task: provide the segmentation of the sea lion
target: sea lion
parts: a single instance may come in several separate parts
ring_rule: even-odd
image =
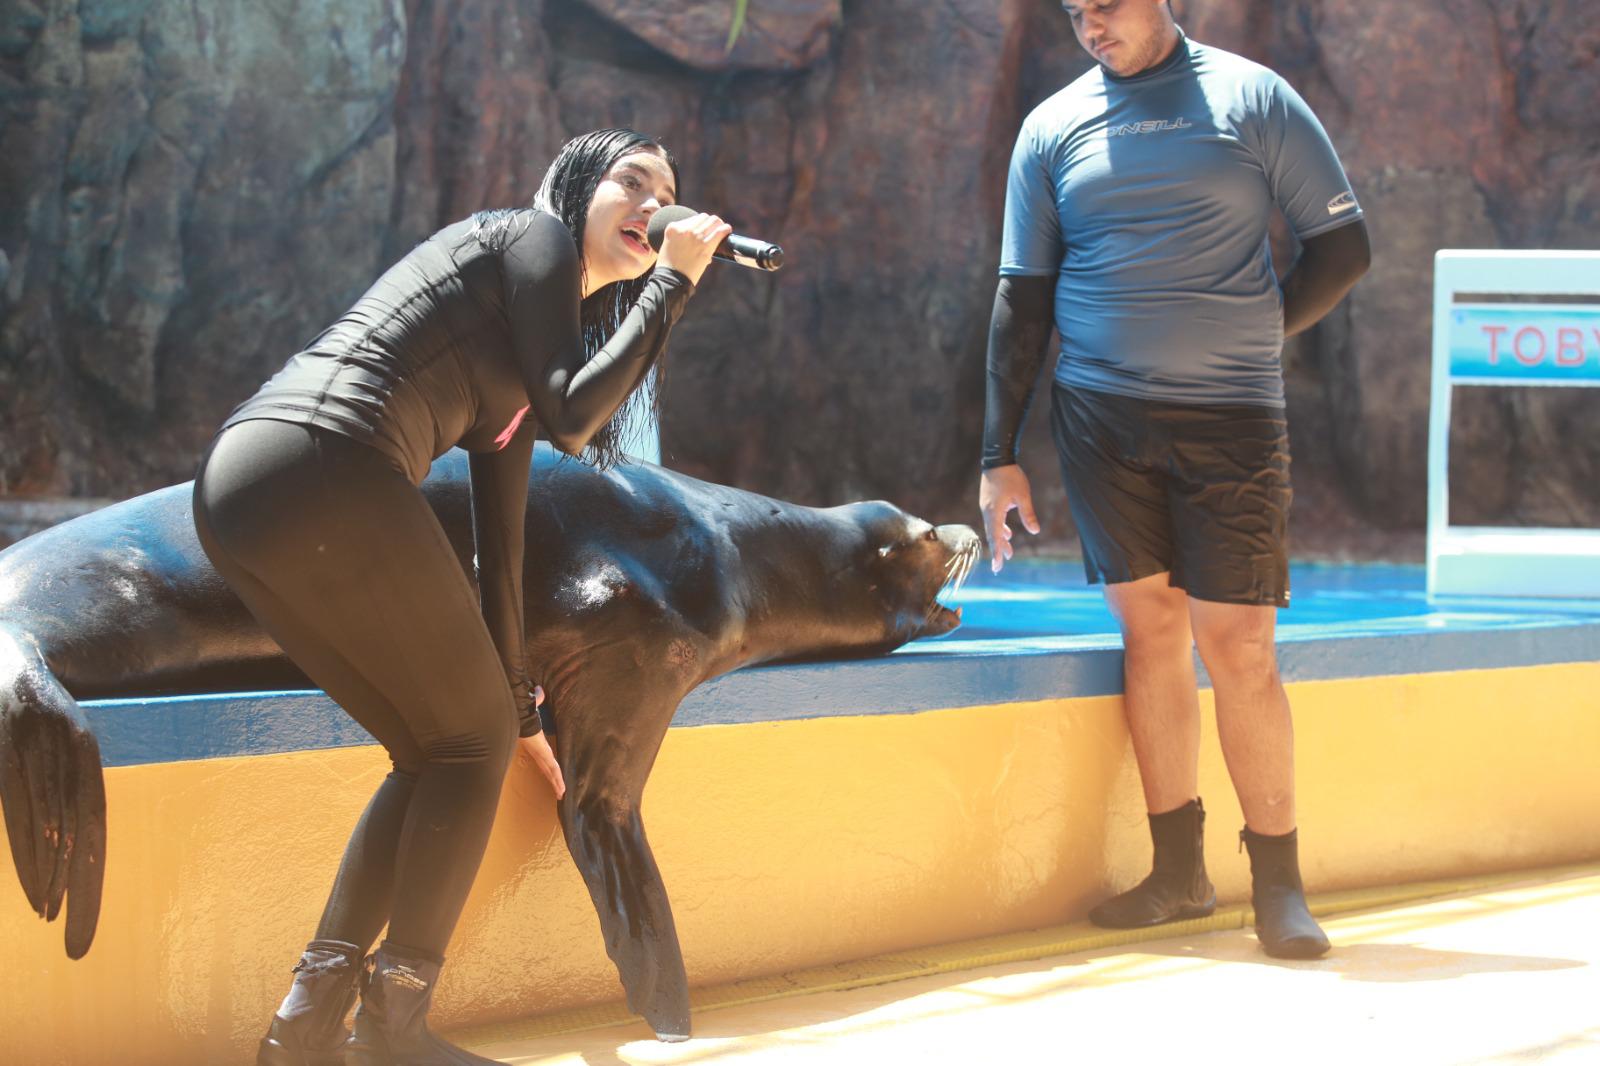
[[[939,595],[964,580],[978,554],[978,536],[964,525],[933,526],[881,501],[821,509],[791,504],[636,462],[599,472],[540,444],[529,478],[524,581],[529,668],[546,691],[567,791],[557,808],[568,848],[587,884],[630,1006],[665,1040],[689,1035],[688,985],[666,891],[645,837],[639,801],[676,706],[695,685],[743,665],[776,659],[881,654],[917,637],[949,633],[960,621]],[[91,945],[99,910],[105,842],[105,804],[98,747],[76,699],[307,686],[211,567],[193,532],[190,483],[147,494],[43,531],[0,552],[0,797],[18,875],[31,906],[52,920],[66,903],[66,953],[80,958]],[[474,567],[465,454],[454,451],[436,462],[423,488],[469,575]]]

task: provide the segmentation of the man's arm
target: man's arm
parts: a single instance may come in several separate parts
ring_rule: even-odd
[[[1045,276],[1001,276],[992,309],[987,355],[985,419],[982,462],[983,470],[1017,463],[1017,442],[1043,360],[1052,322],[1051,301],[1055,279]]]
[[[1005,518],[1014,507],[1027,531],[1037,534],[1040,528],[1032,506],[1031,487],[1017,460],[1017,444],[1034,385],[1044,359],[1052,321],[1051,302],[1055,279],[1047,276],[1001,276],[992,311],[987,359],[985,424],[979,500],[990,548],[992,570],[997,573],[1012,555],[1011,530]]]
[[[1304,239],[1300,258],[1282,284],[1284,329],[1285,337],[1293,336],[1311,327],[1333,309],[1368,269],[1371,258],[1369,238],[1364,221],[1358,218],[1350,223]]]

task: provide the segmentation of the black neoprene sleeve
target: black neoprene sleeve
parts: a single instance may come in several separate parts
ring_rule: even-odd
[[[512,349],[533,413],[502,450],[469,457],[472,480],[472,522],[478,550],[478,582],[485,620],[516,700],[520,735],[532,736],[539,731],[523,638],[522,581],[523,524],[536,418],[559,449],[575,456],[633,392],[663,349],[694,288],[686,276],[659,266],[645,279],[645,289],[600,351],[586,359],[578,308],[583,294],[577,247],[561,220],[540,211],[506,248],[501,260]]]
[[[501,661],[516,704],[520,736],[531,736],[541,731],[526,664],[522,582],[523,570],[525,506],[536,425],[526,419],[503,449],[490,453],[469,453],[472,517],[482,614]]]
[[[505,299],[511,324],[513,352],[524,378],[533,411],[555,445],[572,455],[580,451],[639,383],[665,345],[669,333],[694,289],[687,277],[672,269],[658,266],[647,276],[643,292],[606,344],[586,360],[579,317],[581,288],[577,247],[563,224],[553,216],[538,212],[526,230],[509,244],[504,257]]]
[[[1018,439],[1045,354],[1053,319],[1052,301],[1055,278],[1047,276],[1002,276],[998,284],[991,316],[987,357],[985,418],[981,467],[987,469],[1017,463]]]
[[[655,267],[648,276],[643,292],[603,347],[586,360],[580,321],[581,277],[576,244],[564,225],[553,216],[540,211],[507,247],[503,257],[504,297],[511,330],[512,348],[535,416],[558,448],[576,455],[628,397],[664,349],[669,333],[694,289],[688,278],[671,268]],[[522,587],[523,523],[535,424],[529,418],[502,451],[470,456],[474,530],[477,539],[480,591],[484,616],[517,702],[520,735],[530,736],[541,731],[526,667]]]
[[[1371,257],[1369,237],[1363,220],[1357,219],[1350,223],[1302,240],[1302,254],[1282,283],[1284,326],[1284,337],[1292,336],[1309,328],[1324,317],[1349,291],[1369,267]]]

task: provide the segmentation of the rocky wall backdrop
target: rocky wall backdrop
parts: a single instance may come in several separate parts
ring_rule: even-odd
[[[437,226],[483,207],[527,202],[555,149],[573,132],[626,124],[660,135],[681,160],[684,197],[786,247],[790,266],[775,276],[715,266],[675,336],[664,386],[666,462],[697,475],[812,504],[885,496],[935,520],[974,521],[986,324],[995,281],[1005,159],[1024,113],[1089,66],[1054,4],[1019,0],[749,0],[747,24],[729,52],[730,0],[0,0],[0,498],[123,496],[186,478],[218,421],[406,249]],[[1335,139],[1368,216],[1376,263],[1349,301],[1285,354],[1297,486],[1296,545],[1316,553],[1414,555],[1423,523],[1432,253],[1440,247],[1600,248],[1600,11],[1591,0],[1175,0],[1190,35],[1272,65],[1305,94]],[[1503,391],[1459,395],[1453,477],[1457,521],[1600,525],[1600,399],[1589,390]],[[1025,452],[1053,544],[1071,544],[1044,421],[1036,412]]]

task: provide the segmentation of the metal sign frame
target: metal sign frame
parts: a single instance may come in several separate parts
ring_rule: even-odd
[[[1455,387],[1600,386],[1600,378],[1518,372],[1517,376],[1454,375],[1451,349],[1452,313],[1486,306],[1469,301],[1456,303],[1457,294],[1600,296],[1600,251],[1544,251],[1440,250],[1435,255],[1432,375],[1428,463],[1427,589],[1430,597],[1451,595],[1600,598],[1600,530],[1505,527],[1454,527],[1449,524],[1448,451],[1452,392]],[[1576,310],[1575,305],[1534,299],[1526,303],[1495,306],[1556,312]],[[1582,305],[1587,311],[1600,311],[1600,305]]]

